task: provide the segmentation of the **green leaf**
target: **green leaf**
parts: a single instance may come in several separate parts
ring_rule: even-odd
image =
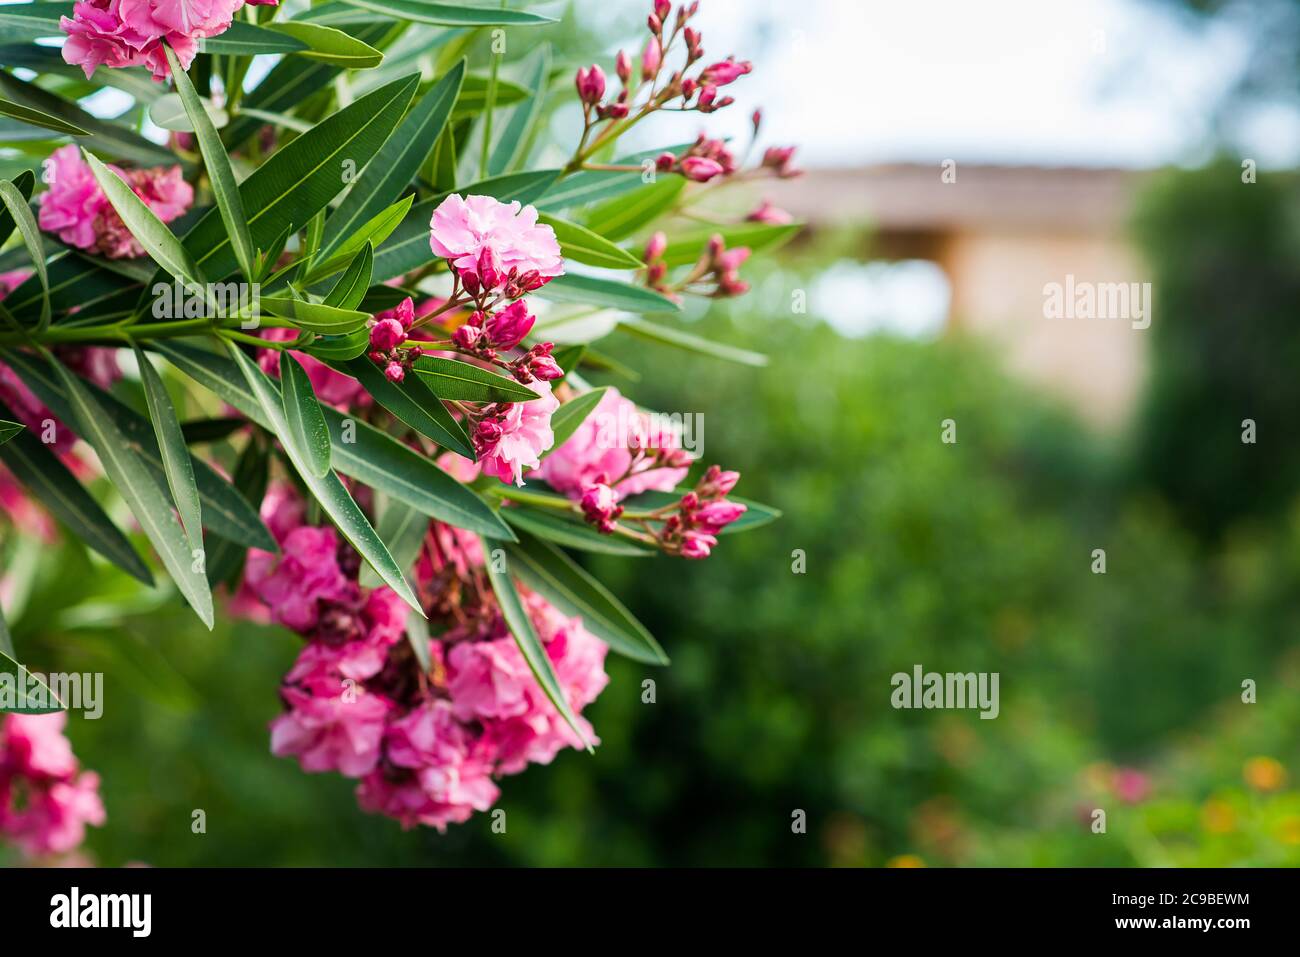
[[[300,229],[338,194],[344,185],[343,173],[349,162],[360,168],[377,152],[397,124],[417,84],[418,77],[410,76],[389,83],[340,110],[271,156],[269,160],[239,186],[240,197],[248,216],[248,225],[254,246],[267,249],[287,228],[293,233]],[[224,277],[238,265],[218,211],[213,209],[184,236],[184,245],[200,267],[213,277]]]
[[[551,427],[554,434],[554,445],[541,456],[542,460],[553,451],[561,447],[595,409],[608,391],[608,387],[601,387],[584,393],[562,404],[552,416]]]
[[[83,150],[83,154],[102,190],[131,233],[155,262],[175,278],[184,283],[206,287],[206,280],[200,268],[182,244],[122,178],[108,168],[92,154]]]
[[[681,308],[679,304],[655,291],[626,283],[583,275],[567,273],[552,280],[536,291],[535,295],[552,301],[581,303],[633,312],[678,312]]]
[[[191,420],[181,422],[181,431],[187,445],[216,442],[224,439],[247,426],[246,420],[236,417],[223,417]]]
[[[221,35],[200,40],[200,51],[206,53],[224,55],[249,55],[294,53],[309,49],[307,43],[285,32],[277,31],[235,19]]]
[[[342,534],[364,559],[372,565],[386,584],[391,588],[412,608],[423,614],[417,599],[388,550],[335,473],[327,469],[323,476],[316,474],[313,462],[306,459],[295,441],[284,443],[287,456],[307,487]],[[256,365],[234,343],[228,343],[229,351],[243,375],[273,433],[281,437],[293,434],[284,412],[284,406],[276,389]]]
[[[254,270],[255,254],[240,195],[227,152],[216,131],[216,124],[211,121],[205,104],[201,102],[188,76],[182,69],[171,47],[163,44],[179,98],[194,128],[220,214],[241,270],[249,281],[254,281],[256,274]]]
[[[149,106],[149,117],[154,124],[165,130],[194,133],[194,119],[187,111],[180,95],[172,92],[158,98]],[[223,128],[229,121],[229,115],[225,110],[215,105],[209,100],[197,98],[203,112],[214,129]],[[175,73],[184,72],[175,67]]]
[[[387,500],[378,519],[377,533],[386,545],[399,568],[409,573],[413,568],[430,526],[429,517],[401,502]],[[358,580],[363,587],[374,588],[381,583],[376,573],[368,566],[363,566]]]
[[[322,303],[314,303],[290,297],[276,296],[263,296],[260,300],[262,310],[271,315],[290,320],[299,328],[326,335],[345,335],[365,326],[370,315],[354,310],[344,309]]]
[[[80,380],[56,361],[53,367],[68,397],[78,432],[95,450],[108,476],[129,507],[183,595],[210,631],[213,626],[213,608],[210,590],[205,577],[194,564],[195,557],[165,492],[126,436],[98,400]]]
[[[35,174],[29,170],[18,175],[12,182],[25,204],[30,200],[35,185]],[[7,204],[0,203],[0,248],[6,243],[16,224]],[[12,307],[13,303],[11,299],[8,306]]]
[[[634,233],[643,226],[658,218],[675,204],[685,185],[685,180],[681,177],[667,176],[630,193],[607,201],[595,207],[585,216],[585,222],[590,229],[611,240],[621,239]]]
[[[158,373],[137,343],[132,342],[134,353],[139,370],[149,412],[161,454],[166,480],[192,551],[203,547],[201,513],[201,507],[189,451],[170,397]]]
[[[677,235],[670,240],[663,254],[663,262],[670,267],[691,264],[699,260],[713,235],[721,235],[728,248],[743,246],[755,253],[776,248],[788,241],[804,228],[801,223],[775,224],[746,222],[738,224],[716,226]]]
[[[569,372],[577,370],[588,347],[582,343],[560,347],[552,353],[552,357],[556,363],[566,373],[556,383],[565,381]]]
[[[600,583],[557,547],[521,532],[518,542],[507,546],[511,568],[523,583],[543,596],[565,614],[581,616],[585,627],[616,651],[635,660],[656,664],[668,664],[668,659],[661,647],[639,621]]]
[[[4,204],[7,215],[16,225],[31,258],[42,292],[42,303],[37,330],[42,331],[49,325],[51,314],[48,273],[46,269],[45,254],[39,230],[26,199],[12,181],[0,181],[0,200]]]
[[[656,554],[651,550],[620,536],[602,534],[587,524],[563,517],[555,512],[524,507],[502,508],[502,515],[512,526],[539,538],[582,551],[626,557],[644,557]]]
[[[569,704],[545,649],[537,635],[521,598],[508,573],[498,570],[498,563],[491,558],[484,566],[505,621],[533,675],[551,703],[575,732],[588,750],[592,750],[590,743],[578,724],[577,718]],[[488,545],[484,543],[484,553],[489,554]]]
[[[88,145],[109,156],[135,162],[146,166],[163,164],[174,165],[178,160],[170,151],[150,141],[122,125],[108,120],[100,120],[70,101],[4,71],[0,71],[0,90],[9,98],[21,104],[62,120],[86,132]]]
[[[369,330],[365,327],[343,336],[318,337],[303,347],[301,351],[325,361],[343,362],[358,357],[369,349]]]
[[[305,280],[309,285],[333,274],[352,262],[356,254],[367,244],[377,249],[401,223],[413,204],[415,196],[411,194],[404,197],[378,214],[357,230],[324,262],[312,265]]]
[[[463,59],[418,101],[395,132],[366,167],[327,223],[321,257],[328,258],[353,231],[385,210],[408,186],[432,150],[449,117],[464,76],[465,64]]]
[[[410,368],[419,374],[434,395],[441,399],[478,402],[528,402],[538,398],[538,394],[513,380],[465,362],[433,356],[421,356]]]
[[[88,131],[57,117],[6,99],[0,98],[0,115],[7,116],[27,124],[44,128],[62,134],[77,136],[89,136]]]
[[[420,0],[343,0],[346,4],[393,18],[441,26],[529,26],[556,22],[553,18],[522,12],[495,8],[424,2]]]
[[[327,407],[322,410],[330,427],[333,465],[338,471],[397,499],[442,522],[494,538],[512,539],[514,535],[489,505],[426,458],[379,429]],[[264,428],[270,428],[270,422],[240,371],[231,361],[186,344],[161,340],[154,347],[182,371]]]
[[[275,540],[262,522],[256,510],[220,475],[202,459],[192,456],[191,463],[200,497],[202,512],[209,530],[243,544],[269,551],[277,551]],[[165,486],[166,476],[153,428],[145,418],[109,394],[92,385],[88,388],[151,471],[160,488]],[[66,391],[53,371],[48,365],[24,353],[7,352],[4,360],[60,419],[71,423],[74,413]]]
[[[319,402],[314,394],[310,380],[302,366],[286,351],[280,354],[281,391],[284,416],[290,428],[281,438],[295,445],[299,458],[317,478],[324,478],[331,470],[331,451],[329,433]]]
[[[433,257],[429,243],[429,231],[432,214],[437,205],[447,197],[446,193],[415,205],[385,243],[376,248],[374,282],[383,282],[404,274],[431,261]],[[543,192],[559,175],[559,170],[547,169],[492,178],[459,188],[456,192],[466,195],[487,195],[506,203],[516,200],[526,205]]]
[[[581,172],[565,177],[537,201],[538,208],[550,212],[557,212],[611,198],[634,190],[643,184],[642,171],[623,171],[594,170]],[[678,154],[693,144],[685,143],[678,145],[643,151],[615,159],[611,165],[642,167],[649,161],[653,161],[660,153],[667,152]]]
[[[51,309],[60,311],[76,307],[82,311],[96,303],[118,294],[139,284],[76,252],[53,256],[46,266],[48,279],[42,282],[39,272],[31,277],[5,298],[4,305],[12,314],[21,319],[35,321],[47,295],[46,286],[48,281],[48,298]]]
[[[593,266],[617,269],[640,268],[643,264],[640,259],[586,227],[542,213],[538,217],[538,222],[549,226],[554,230],[565,258]]]
[[[266,444],[256,434],[246,443],[237,460],[231,480],[234,487],[245,501],[258,505],[264,500],[269,483],[270,456]],[[218,536],[212,536],[213,541],[208,549],[207,574],[209,582],[213,585],[224,581],[231,590],[238,588],[238,574],[244,563],[247,552],[247,547]]]
[[[145,585],[153,586],[153,579],[148,568],[121,531],[115,526],[92,496],[48,447],[32,434],[22,433],[0,447],[0,458],[19,481],[81,542]],[[13,414],[1,405],[6,414]]]
[[[346,270],[324,299],[324,305],[344,310],[356,310],[365,296],[370,286],[373,269],[373,247],[368,241],[360,252],[356,254]]]
[[[6,43],[35,40],[46,37],[57,37],[61,35],[60,15],[72,16],[72,5],[41,2],[0,6],[0,34]]]
[[[500,175],[515,168],[524,158],[530,136],[540,115],[544,103],[551,62],[550,44],[543,44],[534,55],[535,61],[523,85],[531,92],[527,99],[514,107],[493,148],[488,167],[488,174],[493,176]]]
[[[625,318],[620,323],[619,328],[643,339],[671,346],[702,355],[753,367],[764,367],[769,363],[768,357],[762,354],[715,342],[675,329],[668,328],[634,318]]]
[[[357,358],[343,366],[342,370],[357,379],[377,402],[404,423],[442,446],[467,458],[475,459],[475,452],[463,425],[456,420],[419,376],[409,376],[401,383],[391,383],[369,358]]]
[[[7,695],[0,696],[0,713],[43,714],[66,710],[64,704],[60,701],[46,682],[36,677],[16,660],[12,640],[3,611],[0,607],[0,672],[12,677],[13,701],[9,702]]]
[[[6,443],[25,428],[23,424],[6,420],[0,419],[0,445]]]
[[[347,33],[329,26],[299,21],[283,21],[267,24],[266,29],[288,36],[306,45],[306,49],[296,51],[300,56],[349,69],[366,69],[378,66],[383,60],[382,52]]]

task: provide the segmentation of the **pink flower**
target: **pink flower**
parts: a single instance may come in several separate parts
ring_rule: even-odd
[[[448,689],[452,697],[456,717],[463,721],[515,717],[526,713],[531,707],[530,692],[536,681],[511,636],[489,641],[462,641],[453,645],[447,655],[449,674]]]
[[[0,719],[0,835],[14,842],[29,857],[66,853],[82,842],[86,824],[99,825],[104,824],[105,812],[98,794],[99,777],[92,772],[81,772],[63,731],[67,718],[66,712],[44,715],[10,714]]]
[[[723,173],[724,169],[720,163],[710,158],[697,156],[688,156],[680,161],[680,168],[683,175],[696,182],[706,182]]]
[[[793,217],[785,210],[775,206],[770,201],[764,200],[760,205],[746,217],[747,221],[776,225],[784,225],[793,222]]]
[[[302,526],[289,532],[281,543],[282,554],[277,556],[264,552],[250,552],[245,578],[255,592],[270,607],[274,621],[304,633],[318,625],[321,601],[346,601],[353,597],[355,585],[342,574],[336,557],[338,544],[333,527]]]
[[[646,447],[649,418],[612,386],[594,410],[565,443],[549,455],[542,464],[539,474],[551,487],[577,501],[581,499],[583,488],[603,478],[608,480],[618,500],[649,490],[672,491],[687,475],[688,467],[642,467],[653,463],[639,462],[630,445]],[[680,436],[657,436],[662,444],[680,444]]]
[[[509,349],[514,347],[528,334],[535,322],[535,318],[522,300],[516,300],[503,309],[487,318],[485,329],[494,347],[500,349]]]
[[[370,343],[372,348],[383,351],[391,350],[406,340],[406,333],[400,321],[393,318],[387,318],[375,321],[370,330]]]
[[[100,826],[106,821],[106,814],[98,792],[99,776],[93,772],[85,772],[69,780],[57,781],[44,787],[29,788],[23,810],[5,810],[2,833],[11,840],[26,854],[33,857],[51,854],[63,854],[76,848],[84,840],[86,824]]]
[[[74,5],[72,19],[61,17],[60,27],[68,36],[63,49],[64,62],[82,67],[88,79],[99,66],[118,67],[144,65],[150,69],[155,80],[161,81],[169,75],[169,67],[162,46],[164,41],[173,48],[182,67],[187,70],[198,49],[197,39],[219,35],[229,28],[234,12],[243,5],[243,0],[81,0]]]
[[[8,771],[32,777],[66,778],[76,772],[77,764],[70,743],[63,733],[67,718],[67,712],[57,712],[47,715],[10,714],[4,723],[4,765]]]
[[[321,680],[306,688],[290,685],[282,690],[282,695],[290,710],[271,721],[271,752],[277,756],[296,756],[303,770],[310,773],[336,771],[344,776],[358,778],[370,772],[378,762],[385,721],[393,706],[387,698],[367,692],[358,686]]]
[[[112,258],[140,257],[145,253],[106,198],[77,146],[69,144],[55,151],[45,162],[45,176],[50,188],[40,195],[39,224],[42,229],[57,234],[64,243]],[[183,180],[180,166],[127,171],[109,166],[163,222],[169,222],[185,212],[193,201],[193,188]]]
[[[559,244],[551,227],[537,224],[537,210],[531,206],[521,207],[517,201],[506,205],[488,196],[470,196],[466,198],[453,194],[445,199],[434,211],[431,221],[430,245],[434,254],[447,259],[463,274],[468,274],[488,290],[498,288],[512,272],[520,276],[534,271],[542,282],[564,273]]]
[[[500,413],[481,420],[474,434],[474,441],[478,461],[484,473],[495,476],[504,482],[523,485],[523,470],[539,467],[541,453],[551,448],[555,439],[550,423],[552,413],[559,407],[559,402],[552,394],[549,382],[536,380],[526,385],[540,397],[533,401],[510,403]]]

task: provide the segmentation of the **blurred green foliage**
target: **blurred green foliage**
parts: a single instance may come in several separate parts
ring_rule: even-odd
[[[785,253],[781,270],[751,263],[757,286],[751,297],[719,306],[687,328],[772,355],[772,366],[759,372],[615,337],[601,347],[642,372],[640,383],[608,378],[649,408],[705,414],[704,459],[743,472],[739,493],[784,509],[780,523],[725,539],[706,563],[608,559],[588,563],[661,639],[674,663],[664,670],[610,658],[611,685],[588,712],[603,742],[593,758],[571,751],[502,784],[507,833],[495,835],[485,814],[440,836],[360,813],[343,778],[305,773],[268,753],[266,723],[278,712],[277,683],[298,650],[291,634],[222,618],[214,634],[203,633],[179,605],[133,608],[130,583],[69,545],[50,551],[9,541],[4,558],[23,586],[14,640],[34,666],[106,671],[105,717],[96,722],[73,716],[69,734],[86,766],[101,772],[109,825],[91,832],[86,851],[104,865],[377,865],[381,864],[876,865],[891,863],[1039,865],[1300,864],[1300,660],[1292,641],[1300,622],[1300,506],[1280,485],[1261,521],[1226,523],[1211,545],[1194,533],[1172,485],[1135,484],[1123,447],[1085,433],[1066,412],[1008,379],[974,342],[839,338],[815,316],[837,304],[811,301],[811,315],[790,315],[791,294],[823,263],[815,247]],[[895,711],[890,705],[890,676],[918,664],[931,671],[998,671],[1002,713],[985,721],[974,711]],[[1200,467],[1194,449],[1173,441],[1167,474]],[[1197,249],[1186,220],[1171,220],[1170,249]],[[1201,273],[1206,260],[1172,255],[1157,270]],[[1218,349],[1218,338],[1183,333],[1187,351]],[[1229,442],[1217,454],[1225,460],[1262,451]],[[942,420],[957,421],[957,444],[940,442]],[[1091,833],[1090,813],[1107,811],[1107,834]],[[1258,704],[1241,703],[1243,680],[1258,683]],[[1204,494],[1242,494],[1227,477]],[[1106,549],[1106,574],[1091,572],[1096,548]],[[194,810],[206,812],[206,834],[191,833]],[[1170,316],[1183,302],[1171,288],[1161,309]],[[807,833],[792,832],[794,812],[806,812]],[[1263,243],[1241,226],[1238,242]]]

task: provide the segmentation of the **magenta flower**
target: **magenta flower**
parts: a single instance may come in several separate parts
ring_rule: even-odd
[[[384,697],[338,680],[319,679],[306,686],[290,685],[282,689],[282,696],[290,710],[271,721],[271,752],[277,756],[296,756],[303,770],[310,773],[335,771],[347,777],[359,778],[370,772],[378,762],[386,718],[392,709],[392,703]]]
[[[12,841],[29,857],[67,853],[83,841],[86,825],[102,825],[107,817],[98,793],[99,779],[94,772],[81,772],[63,731],[67,718],[66,711],[44,715],[10,714],[0,719],[0,836]]]
[[[454,194],[445,199],[434,211],[431,221],[430,246],[435,255],[448,259],[463,276],[468,275],[484,289],[494,289],[504,284],[512,273],[519,277],[532,272],[543,282],[564,273],[563,261],[553,228],[537,223],[537,210],[531,206],[522,206],[516,201],[506,205],[488,196],[471,196],[464,198]]]
[[[514,347],[528,334],[535,322],[535,318],[522,300],[516,300],[503,309],[487,318],[485,329],[493,347],[500,349],[509,349]]]
[[[559,407],[559,402],[552,394],[549,382],[536,380],[526,385],[540,397],[532,401],[507,404],[501,412],[481,419],[473,437],[478,460],[484,473],[495,476],[504,482],[523,486],[523,470],[539,467],[541,453],[551,448],[555,439],[550,423],[552,413]]]
[[[234,12],[243,6],[243,0],[81,0],[74,5],[72,18],[61,17],[60,28],[69,36],[62,50],[65,62],[82,68],[88,79],[99,66],[116,67],[144,65],[150,69],[155,80],[161,81],[170,74],[162,46],[164,42],[173,48],[183,68],[188,69],[198,49],[197,39],[216,36],[229,28]]]

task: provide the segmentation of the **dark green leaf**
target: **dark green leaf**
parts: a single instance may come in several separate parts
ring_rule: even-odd
[[[607,386],[588,391],[562,404],[552,416],[551,427],[554,434],[554,443],[551,449],[544,453],[542,459],[563,445],[573,434],[586,418],[592,413],[608,391]]]
[[[539,223],[550,226],[554,231],[565,258],[593,266],[617,269],[635,269],[644,265],[640,259],[584,226],[556,218],[543,213],[538,216]]]
[[[267,30],[283,34],[304,44],[307,48],[296,51],[299,56],[348,69],[366,69],[378,66],[383,60],[382,52],[341,30],[320,24],[297,21],[282,21],[266,25]]]
[[[181,430],[186,444],[199,444],[219,441],[246,427],[248,424],[245,419],[234,417],[191,420],[181,423]]]
[[[342,0],[350,5],[389,17],[440,26],[529,26],[556,22],[553,18],[529,13],[496,8],[425,2],[421,0]]]
[[[283,296],[261,296],[260,303],[262,310],[268,314],[290,320],[297,327],[325,335],[345,335],[362,328],[370,317],[365,313]]]
[[[4,420],[0,420],[0,445],[6,443],[26,427],[20,423]]]
[[[378,520],[377,532],[388,548],[399,568],[408,573],[413,569],[430,526],[429,518],[404,503],[389,499],[384,505]],[[380,583],[378,576],[369,566],[362,566],[359,578],[361,586],[370,588],[377,587]]]
[[[325,305],[344,310],[356,310],[365,296],[370,286],[373,268],[373,247],[368,241],[360,252],[356,254],[346,270],[323,300]]]
[[[465,362],[432,356],[422,356],[412,365],[412,371],[418,373],[434,395],[441,399],[478,402],[525,402],[537,399],[537,393],[513,380]]]
[[[665,176],[626,195],[609,200],[593,208],[584,218],[587,227],[610,240],[617,240],[631,235],[643,226],[658,218],[675,204],[685,185],[685,179],[675,176]]]
[[[574,302],[634,312],[680,312],[680,305],[668,298],[650,289],[616,281],[569,273],[553,279],[535,293],[538,297],[561,302]]]
[[[200,39],[201,52],[224,55],[250,55],[292,53],[308,49],[307,43],[284,32],[280,32],[235,19],[226,31],[215,37]]]
[[[515,168],[523,159],[531,133],[541,113],[550,71],[551,57],[549,44],[543,44],[534,55],[535,61],[526,78],[524,85],[530,92],[528,98],[514,107],[497,140],[493,147],[487,173],[493,176],[500,175]]]
[[[43,331],[50,321],[51,311],[48,274],[46,269],[45,254],[39,229],[25,198],[12,181],[0,181],[0,201],[5,206],[8,217],[15,223],[31,258],[42,291],[41,310],[37,328]]]
[[[305,369],[285,350],[280,355],[281,388],[284,418],[290,430],[280,436],[283,441],[294,444],[297,454],[295,464],[301,462],[316,478],[324,478],[331,470],[331,454],[329,432],[321,409]]]
[[[87,131],[60,118],[6,99],[0,98],[0,115],[7,116],[24,123],[67,135],[80,136],[89,136]]]
[[[13,184],[25,203],[30,199],[34,188],[35,176],[31,171],[25,171],[13,179]],[[6,204],[0,204],[0,246],[3,246],[11,234],[16,223]]]
[[[173,405],[160,376],[139,346],[133,342],[134,352],[142,382],[150,417],[161,454],[167,484],[192,550],[201,549],[203,545],[200,501],[190,455]]]
[[[456,420],[419,376],[409,376],[401,383],[390,382],[369,358],[357,358],[342,367],[343,371],[357,379],[377,402],[404,423],[444,447],[470,459],[476,458],[473,447],[463,425]]]
[[[0,693],[0,713],[43,714],[66,710],[65,706],[55,695],[46,682],[36,677],[17,661],[6,621],[0,608],[0,672],[11,676],[12,682],[0,687],[5,690],[12,689],[12,699],[6,694]]]
[[[643,173],[639,171],[615,171],[598,170],[581,172],[567,176],[537,201],[538,208],[550,212],[557,212],[610,198],[636,189],[644,184]],[[653,161],[660,153],[667,152],[678,154],[692,144],[686,143],[659,149],[647,150],[615,159],[611,165],[647,168],[645,164],[650,161],[649,169],[653,170]]]

